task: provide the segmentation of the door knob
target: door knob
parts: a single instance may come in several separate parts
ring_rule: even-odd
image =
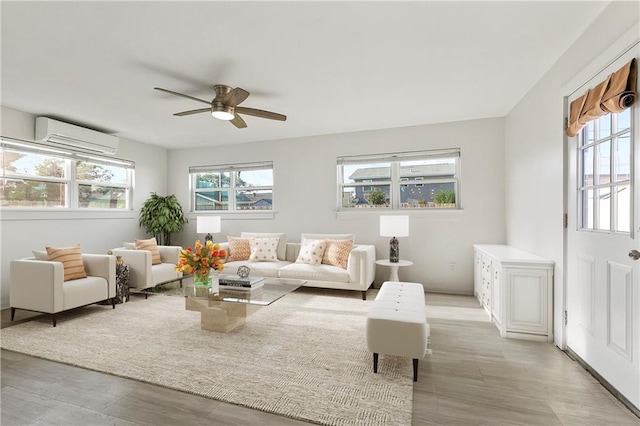
[[[640,259],[640,253],[639,251],[634,249],[635,250],[631,250],[628,254],[628,256],[634,260],[636,260]]]

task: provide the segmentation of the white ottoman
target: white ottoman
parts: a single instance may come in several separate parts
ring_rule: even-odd
[[[366,332],[368,349],[373,353],[373,372],[377,374],[378,358],[379,353],[390,355],[408,357],[413,359],[413,380],[417,381],[418,360],[424,357],[427,347],[428,332],[427,327],[424,288],[420,283],[386,281],[382,286],[367,317]]]

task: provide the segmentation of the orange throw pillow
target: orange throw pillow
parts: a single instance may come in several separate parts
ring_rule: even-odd
[[[324,252],[322,260],[322,264],[326,264],[339,267],[343,269],[347,269],[347,260],[353,246],[354,241],[350,238],[345,240],[327,240],[327,246]]]
[[[146,250],[151,252],[152,256],[152,265],[160,264],[162,263],[158,249],[157,242],[156,238],[154,237],[149,239],[143,240],[135,240],[135,245],[137,250]]]
[[[228,236],[229,250],[229,255],[227,259],[228,262],[235,261],[244,261],[248,260],[251,253],[250,243],[248,238],[244,238],[232,237]]]
[[[86,278],[87,276],[82,260],[80,245],[78,244],[71,247],[58,248],[54,247],[46,247],[46,250],[49,256],[49,260],[63,263],[64,273],[64,281],[68,281],[77,279]]]

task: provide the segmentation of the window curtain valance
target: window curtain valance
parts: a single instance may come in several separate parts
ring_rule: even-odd
[[[567,136],[572,137],[578,134],[582,128],[586,126],[588,122],[608,113],[618,113],[632,106],[637,97],[637,60],[634,58],[620,69],[610,75],[603,81],[572,102],[570,106],[569,120],[566,132]]]

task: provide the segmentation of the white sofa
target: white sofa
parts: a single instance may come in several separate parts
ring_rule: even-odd
[[[178,263],[180,250],[183,248],[179,246],[165,246],[159,245],[158,250],[162,263],[153,265],[151,251],[145,250],[135,250],[135,243],[125,243],[126,246],[112,249],[113,255],[122,257],[124,263],[128,265],[130,270],[129,282],[129,286],[138,290],[154,287],[159,284],[182,279],[182,273],[174,271],[177,263]]]
[[[306,280],[304,286],[313,287],[349,290],[362,291],[362,300],[366,300],[366,292],[374,282],[375,276],[375,245],[360,245],[354,244],[348,256],[346,269],[336,266],[323,264],[317,265],[312,265],[304,263],[295,263],[303,243],[286,242],[286,235],[284,240],[279,246],[284,254],[279,260],[266,262],[246,261],[236,261],[226,262],[223,274],[236,274],[238,267],[245,265],[251,269],[251,275],[277,278],[298,279]],[[302,238],[332,238],[334,234],[302,234]],[[242,237],[258,236],[267,234],[257,234],[241,233]],[[229,243],[224,242],[219,244],[224,250],[229,250]],[[336,237],[343,237],[346,235],[340,234]]]
[[[14,319],[15,310],[19,309],[52,314],[52,325],[56,327],[56,314],[63,311],[111,299],[112,308],[115,308],[116,284],[116,256],[93,254],[82,254],[82,262],[88,277],[64,281],[64,268],[61,262],[45,260],[37,260],[33,257],[10,261],[10,294],[11,320]]]

